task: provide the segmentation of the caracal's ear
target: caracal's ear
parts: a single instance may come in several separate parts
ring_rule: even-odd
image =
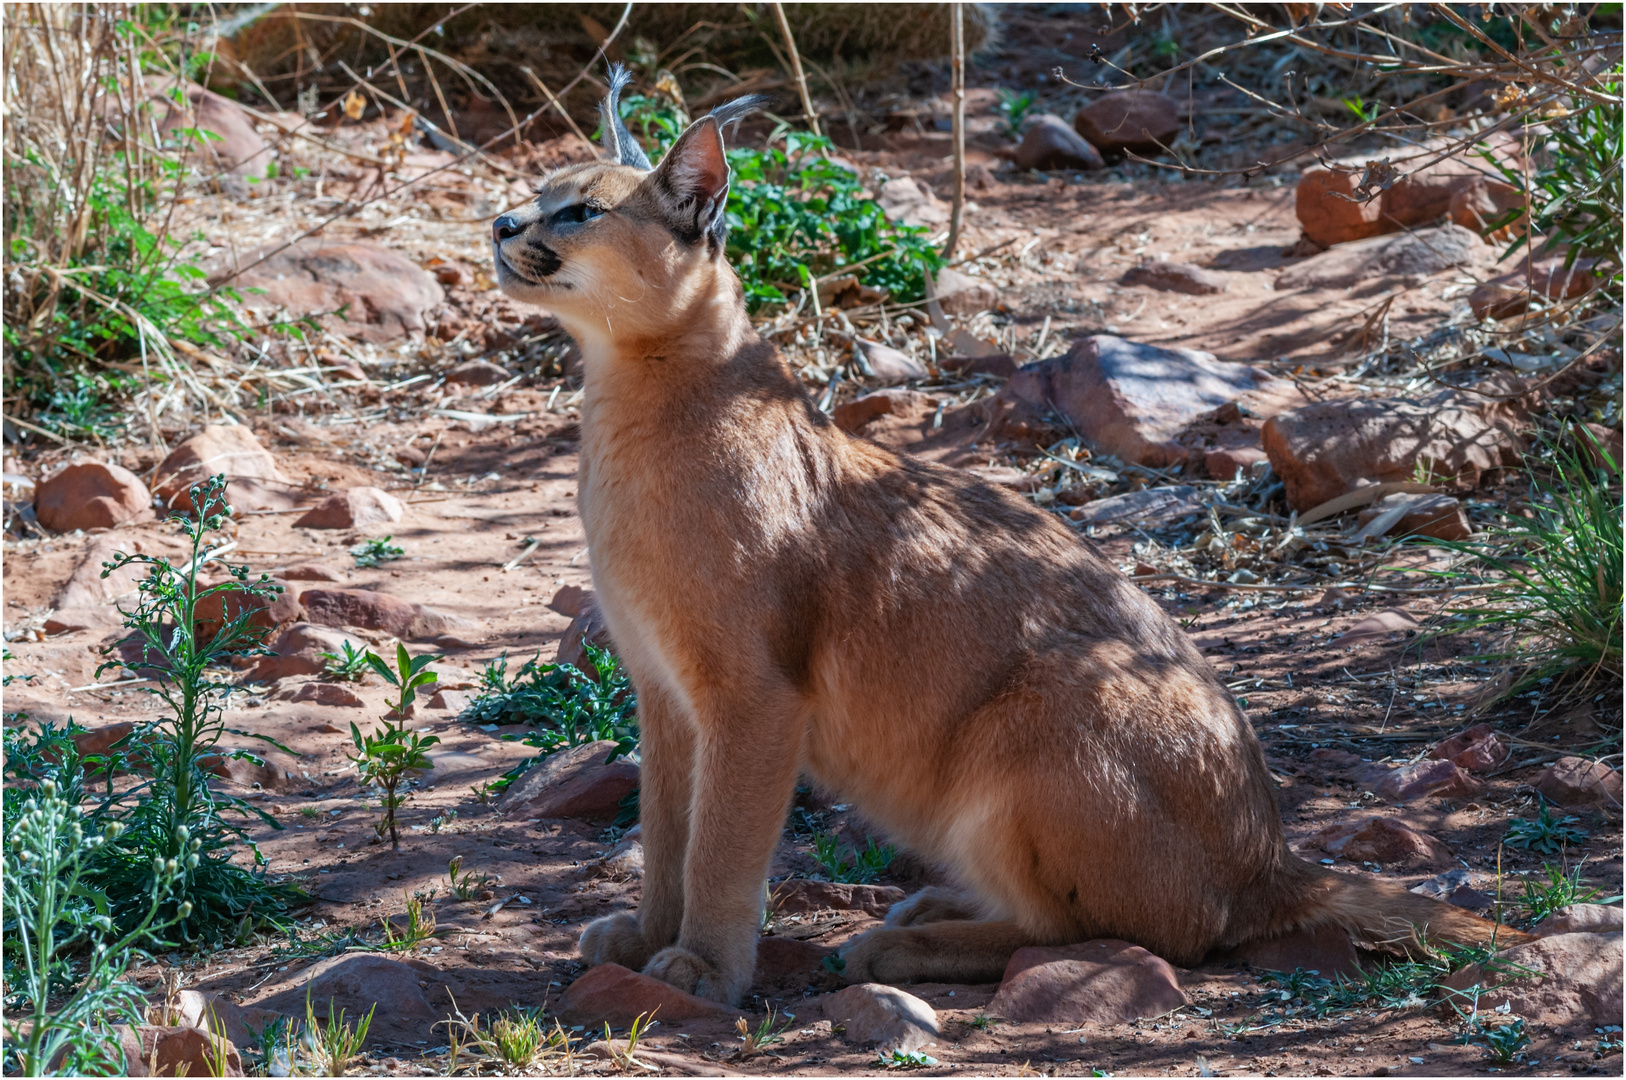
[[[620,93],[631,80],[631,75],[623,65],[616,63],[608,67],[609,92],[600,103],[602,145],[612,161],[646,171],[652,168],[651,163],[625,126],[619,114],[618,103]]]
[[[720,251],[726,238],[725,209],[729,186],[729,171],[723,140],[723,130],[757,107],[762,99],[754,95],[724,104],[691,125],[667,152],[649,182],[669,226],[685,242],[696,243],[703,239],[714,242]]]

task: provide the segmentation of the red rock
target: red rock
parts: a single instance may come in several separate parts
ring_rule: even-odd
[[[285,581],[316,581],[339,582],[344,581],[344,576],[340,572],[329,567],[316,564],[304,564],[290,567],[279,574]]]
[[[299,527],[323,529],[340,529],[361,528],[401,520],[405,510],[402,504],[394,495],[375,487],[356,487],[332,494],[301,516],[294,524]]]
[[[1554,1027],[1619,1025],[1622,1017],[1622,934],[1618,933],[1568,933],[1545,937],[1499,951],[1496,968],[1487,972],[1480,964],[1471,964],[1443,980],[1443,987],[1462,992],[1478,984],[1482,989],[1477,1002],[1479,1012],[1491,1014],[1505,1006],[1528,1024]],[[1447,997],[1467,1009],[1467,996]]]
[[[939,353],[938,364],[940,369],[968,377],[978,374],[987,374],[1000,378],[1007,379],[1014,375],[1019,365],[1011,354],[1002,352],[978,356],[944,355]]]
[[[134,1029],[134,1036],[139,1039],[139,1052],[133,1056],[126,1050],[127,1058],[138,1057],[142,1067],[141,1073],[131,1070],[130,1075],[203,1077],[216,1075],[209,1062],[219,1057],[221,1048],[209,1033],[196,1027],[179,1027],[142,1025]],[[225,1046],[226,1061],[225,1076],[244,1076],[242,1061],[237,1047],[229,1043]]]
[[[103,578],[104,566],[121,554],[140,554],[142,549],[138,541],[130,537],[103,535],[95,538],[87,546],[78,564],[53,599],[52,604],[60,614],[86,612],[91,619],[117,621],[117,613],[106,605],[134,592],[146,573],[142,563],[129,564]]]
[[[444,689],[437,692],[428,699],[427,707],[431,709],[445,710],[460,714],[467,709],[476,696],[471,692],[466,690]]]
[[[1524,205],[1523,195],[1514,186],[1487,177],[1458,188],[1450,194],[1449,215],[1453,223],[1484,236],[1492,232],[1493,224],[1503,219],[1509,210],[1522,209]],[[1500,228],[1522,229],[1526,216],[1521,212],[1516,220]]]
[[[299,594],[309,622],[329,626],[349,626],[381,630],[404,640],[419,640],[433,638],[461,625],[461,621],[435,611],[388,594],[358,589],[309,589]]]
[[[1296,214],[1305,236],[1322,248],[1379,235],[1390,231],[1382,217],[1382,207],[1378,199],[1363,200],[1354,190],[1361,179],[1361,171],[1347,168],[1316,166],[1303,171],[1296,186],[1295,199]]]
[[[1157,260],[1133,268],[1123,275],[1122,282],[1127,285],[1142,285],[1162,291],[1175,292],[1193,295],[1212,295],[1228,290],[1228,282],[1222,275],[1189,264]]]
[[[380,344],[426,333],[426,316],[444,302],[444,292],[434,276],[394,250],[366,241],[333,241],[310,237],[274,253],[266,247],[242,255],[243,273],[212,279],[211,284],[229,284],[244,291],[244,305],[257,311],[285,310],[294,317],[321,316],[321,321],[338,332]],[[346,308],[347,319],[330,313]],[[246,290],[263,289],[257,295]]]
[[[874,1046],[883,1054],[918,1050],[939,1038],[939,1028],[935,1012],[926,1002],[898,988],[874,983],[863,983],[849,986],[817,1002],[825,1018],[842,1030],[844,1041],[865,1046]]]
[[[1343,244],[1295,264],[1278,275],[1273,286],[1276,291],[1346,288],[1367,279],[1388,276],[1413,277],[1430,275],[1477,260],[1486,251],[1480,237],[1458,226],[1447,224],[1405,234],[1375,237]]]
[[[299,974],[298,984],[258,1003],[260,1007],[303,1018],[307,992],[317,1018],[325,1020],[342,1008],[347,1022],[357,1022],[375,1007],[366,1045],[410,1043],[425,1036],[431,1025],[444,1020],[451,1001],[446,1000],[436,1009],[425,994],[425,983],[436,987],[436,997],[445,998],[444,975],[431,964],[415,960],[398,960],[367,953],[349,953],[317,963]]]
[[[1519,463],[1520,411],[1505,403],[1492,403],[1447,389],[1419,399],[1345,399],[1318,403],[1273,416],[1262,429],[1262,441],[1274,472],[1283,480],[1289,505],[1302,513],[1368,483],[1415,479],[1420,461],[1426,461],[1434,479],[1464,488],[1477,487],[1486,472]]]
[[[1245,400],[1270,414],[1282,404],[1302,400],[1290,386],[1253,367],[1219,361],[1210,353],[1184,349],[1165,349],[1106,335],[1091,335],[1078,340],[1066,354],[1021,367],[995,398],[993,428],[1005,430],[1055,410],[1064,415],[1093,448],[1132,463],[1160,468],[1185,459],[1191,451],[1176,439],[1192,422],[1226,404]]]
[[[1177,973],[1167,962],[1140,947],[1115,939],[1102,939],[1069,946],[1021,948],[1010,959],[1000,987],[986,1011],[1016,1022],[1045,1022],[1074,1026],[1084,1023],[1116,1024],[1159,1015],[1190,1003],[1179,986]]]
[[[1375,529],[1365,528],[1381,518],[1388,522],[1381,535],[1401,536],[1424,536],[1451,541],[1467,540],[1472,536],[1472,528],[1461,501],[1448,495],[1395,493],[1371,504],[1360,512],[1361,535],[1370,536],[1380,535]]]
[[[1205,467],[1211,478],[1228,482],[1234,479],[1239,470],[1244,477],[1251,476],[1254,464],[1269,460],[1262,447],[1244,446],[1222,447],[1206,451],[1204,458]]]
[[[1599,762],[1592,762],[1580,757],[1564,756],[1543,770],[1532,785],[1542,794],[1559,805],[1569,807],[1600,806],[1620,810],[1622,796],[1622,780],[1619,772]]]
[[[40,627],[47,636],[68,634],[91,629],[100,629],[112,626],[119,622],[115,614],[110,610],[81,608],[58,611],[46,617]]]
[[[1546,937],[1570,933],[1621,933],[1623,928],[1623,911],[1621,906],[1585,903],[1578,903],[1561,909],[1541,921],[1531,932],[1538,936]]]
[[[1333,825],[1316,832],[1306,843],[1333,856],[1356,862],[1374,862],[1385,866],[1434,867],[1449,865],[1452,859],[1451,850],[1437,839],[1393,818],[1375,817],[1358,822]]]
[[[596,670],[586,657],[585,644],[591,644],[598,648],[613,649],[613,644],[603,618],[590,598],[583,601],[580,613],[575,616],[562,637],[556,652],[555,663],[570,664],[590,677],[596,678]]]
[[[353,691],[336,683],[314,682],[302,686],[291,698],[293,702],[335,707],[365,707],[365,701]]]
[[[1428,760],[1396,768],[1380,763],[1376,763],[1358,772],[1354,778],[1357,784],[1390,802],[1403,803],[1426,797],[1456,798],[1474,795],[1481,790],[1481,784],[1451,761]]]
[[[524,816],[540,818],[569,818],[604,824],[612,823],[621,812],[621,801],[638,786],[639,770],[636,764],[623,757],[605,763],[618,744],[609,740],[602,740],[554,752],[522,773],[500,797],[499,804],[510,816],[523,812]]]
[[[890,220],[912,226],[927,227],[948,224],[950,209],[910,175],[905,174],[888,180],[880,186],[876,201]]]
[[[1473,773],[1488,772],[1507,763],[1511,755],[1498,738],[1496,733],[1487,724],[1478,724],[1443,741],[1430,751],[1430,757],[1451,761],[1464,770]]]
[[[171,92],[160,96],[167,110],[160,126],[164,132],[171,133],[183,128],[210,132],[219,138],[190,138],[186,145],[188,157],[193,164],[201,158],[214,168],[242,176],[264,177],[272,158],[271,149],[257,132],[250,117],[239,105],[229,99],[195,84],[188,84],[185,91],[187,106],[178,105]]]
[[[758,943],[754,983],[760,987],[789,983],[805,984],[808,980],[818,978],[823,972],[823,959],[837,951],[833,948],[810,941],[776,937],[761,937]]]
[[[1515,317],[1527,311],[1530,305],[1530,296],[1528,291],[1505,280],[1498,279],[1476,286],[1469,295],[1468,299],[1471,310],[1477,318],[1501,320]]]
[[[1347,751],[1324,747],[1313,750],[1310,755],[1311,760],[1330,768],[1338,770],[1345,770],[1354,768],[1362,764],[1362,758],[1357,754]]]
[[[1247,963],[1256,970],[1289,972],[1302,968],[1329,979],[1336,975],[1354,976],[1361,970],[1359,956],[1349,933],[1335,925],[1310,930],[1297,931],[1271,938],[1252,941],[1208,958],[1208,963],[1223,964]]]
[[[512,374],[505,368],[489,361],[476,359],[460,364],[450,370],[445,377],[446,383],[475,386],[485,386],[500,385],[512,378]]]
[[[999,299],[998,287],[986,280],[946,267],[938,272],[934,284],[934,292],[943,311],[948,314],[969,317],[982,311],[996,309]]]
[[[821,882],[798,878],[770,886],[770,908],[777,914],[812,913],[822,911],[860,911],[877,918],[884,918],[891,906],[904,900],[907,894],[898,887],[864,884]]]
[[[1418,623],[1410,613],[1400,609],[1388,609],[1362,618],[1335,639],[1341,645],[1346,646],[1372,640],[1387,640],[1390,635],[1416,631]]]
[[[274,655],[259,658],[250,676],[250,681],[270,681],[288,676],[322,674],[327,660],[320,655],[325,652],[343,656],[343,646],[348,639],[353,647],[365,647],[366,643],[358,641],[338,631],[306,623],[294,623],[268,644]]]
[[[855,354],[861,357],[870,377],[877,382],[888,385],[929,377],[929,372],[924,363],[908,354],[878,342],[857,338],[855,342]]]
[[[836,406],[832,413],[832,419],[839,428],[850,433],[859,433],[870,421],[882,416],[896,415],[914,418],[935,411],[937,400],[930,395],[914,390],[893,388],[873,392]]]
[[[660,980],[631,971],[617,964],[602,964],[588,970],[567,988],[558,1005],[557,1013],[566,1023],[600,1027],[606,1023],[616,1027],[628,1025],[641,1015],[654,1013],[665,1023],[711,1018],[730,1019],[745,1015],[739,1010],[686,993]]]
[[[117,742],[131,734],[136,727],[133,721],[121,721],[93,729],[77,732],[72,737],[77,753],[81,758],[106,755]]]
[[[1041,171],[1064,170],[1099,170],[1105,166],[1101,153],[1062,119],[1048,114],[1041,114],[1029,120],[1022,140],[1012,157],[1020,169]]]
[[[258,762],[245,758],[234,757],[227,753],[210,753],[198,757],[199,766],[213,775],[243,787],[269,791],[280,791],[299,786],[300,782],[268,760]]]
[[[251,612],[250,625],[268,631],[298,621],[302,612],[296,594],[287,587],[287,583],[273,579],[271,584],[281,586],[281,591],[271,596],[263,596],[234,591],[213,593],[202,596],[194,607],[195,628],[200,640],[207,640],[218,631],[223,621],[236,619],[247,612]]]
[[[137,476],[120,466],[96,461],[82,461],[70,464],[39,483],[36,487],[34,505],[37,518],[44,527],[58,533],[70,532],[76,529],[109,528],[128,522],[150,520],[154,517],[151,494]]]
[[[574,618],[593,602],[593,591],[574,585],[566,585],[557,590],[547,605],[550,609],[569,618]]]
[[[227,499],[234,509],[257,508],[253,504],[261,500],[265,485],[286,485],[287,481],[279,471],[274,458],[257,440],[251,431],[243,425],[210,425],[176,447],[158,467],[155,491],[166,508],[192,511],[189,488],[216,474],[224,474],[229,481]],[[259,486],[249,487],[239,485],[237,481],[254,481]]]
[[[223,1035],[236,1046],[256,1046],[259,1042],[258,1034],[283,1015],[272,1010],[239,1005],[222,995],[191,990],[180,990],[175,1002],[175,1020],[179,1025],[203,1029]],[[208,1075],[206,1072],[188,1075]]]
[[[1080,110],[1074,117],[1074,129],[1107,157],[1120,156],[1126,151],[1144,155],[1157,155],[1175,139],[1181,127],[1174,102],[1155,91],[1123,90],[1105,94]]]

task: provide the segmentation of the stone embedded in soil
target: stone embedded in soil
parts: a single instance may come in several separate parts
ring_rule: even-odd
[[[1000,987],[986,1011],[1017,1022],[1117,1024],[1164,1013],[1190,1003],[1180,988],[1176,971],[1167,962],[1143,948],[1121,940],[1103,939],[1063,947],[1031,947],[1017,950],[1007,965]]]
[[[879,342],[856,338],[854,342],[855,352],[861,356],[872,378],[883,385],[903,383],[910,380],[927,378],[930,373],[921,361],[908,354]]]
[[[445,375],[445,381],[451,384],[477,386],[486,386],[499,385],[509,380],[513,376],[506,368],[489,361],[475,359],[455,366]]]
[[[1373,817],[1363,821],[1331,825],[1312,835],[1306,844],[1330,855],[1354,862],[1374,862],[1385,866],[1420,867],[1437,867],[1451,864],[1451,850],[1436,838],[1393,818]]]
[[[404,506],[396,497],[378,487],[362,486],[331,494],[300,517],[294,524],[299,527],[321,529],[339,529],[360,528],[400,521],[404,513]]]
[[[283,309],[295,317],[320,317],[332,330],[378,344],[427,333],[426,315],[444,303],[445,295],[435,276],[401,254],[377,243],[306,238],[278,251],[270,247],[243,254],[241,264],[248,268],[238,275],[227,273],[211,279],[211,284],[229,284],[244,291],[244,306],[261,311]],[[341,309],[347,309],[347,319],[334,314]],[[248,289],[261,289],[264,293],[248,293]]]
[[[213,775],[242,787],[271,791],[289,790],[300,785],[301,781],[269,760],[255,761],[250,759],[231,756],[229,752],[202,755],[198,759],[199,766]]]
[[[1486,724],[1479,724],[1444,740],[1430,751],[1430,757],[1438,759],[1451,761],[1466,771],[1473,773],[1488,772],[1508,762],[1511,752],[1502,744],[1495,731]]]
[[[1130,521],[1140,524],[1154,524],[1205,511],[1206,507],[1197,488],[1187,485],[1177,485],[1140,490],[1091,501],[1068,512],[1071,520],[1088,524],[1104,524],[1109,522]]]
[[[1427,760],[1397,767],[1377,762],[1356,772],[1352,779],[1356,784],[1390,802],[1404,803],[1427,797],[1467,797],[1478,793],[1483,785],[1451,761]]]
[[[555,1012],[565,1023],[599,1027],[606,1023],[614,1027],[626,1026],[644,1014],[655,1014],[661,1021],[669,1023],[708,1018],[730,1019],[744,1015],[740,1010],[684,992],[665,982],[630,970],[617,964],[601,964],[588,970],[566,989]]]
[[[143,1024],[132,1029],[124,1025],[115,1026],[126,1055],[129,1076],[179,1076],[200,1077],[218,1075],[210,1062],[219,1058],[222,1049],[206,1030],[192,1026],[164,1026]],[[241,1056],[234,1039],[228,1041],[225,1051],[225,1076],[244,1076]]]
[[[1337,926],[1325,926],[1310,930],[1299,930],[1275,937],[1248,942],[1231,950],[1208,957],[1207,963],[1228,965],[1246,963],[1258,970],[1290,972],[1298,968],[1318,972],[1321,977],[1330,978],[1336,975],[1355,975],[1360,969],[1360,959],[1350,934]]]
[[[136,725],[131,721],[119,721],[93,729],[77,732],[72,737],[78,755],[82,758],[107,754],[113,745],[133,732]]]
[[[1042,480],[1038,475],[1008,466],[988,465],[972,465],[966,467],[966,471],[988,484],[1020,492],[1029,493],[1037,490],[1043,485]]]
[[[277,486],[289,486],[275,460],[246,426],[210,424],[174,448],[157,469],[154,491],[166,508],[192,511],[189,488],[217,474],[223,474],[228,479],[227,502],[236,510],[265,508],[260,505]]]
[[[1074,129],[1107,157],[1120,156],[1127,151],[1145,155],[1162,153],[1179,133],[1181,127],[1174,101],[1154,91],[1122,90],[1103,95],[1080,110],[1074,117]]]
[[[353,691],[336,683],[314,682],[307,684],[294,693],[290,700],[295,703],[301,703],[335,707],[365,707],[365,701]]]
[[[907,1052],[918,1050],[939,1038],[939,1028],[935,1012],[928,1003],[898,988],[874,983],[851,985],[816,1002],[824,1017],[843,1030],[842,1035],[847,1042],[874,1047],[884,1054],[896,1051]]]
[[[587,657],[585,646],[590,644],[597,648],[614,650],[607,626],[593,599],[592,594],[588,593],[581,603],[580,609],[562,636],[556,652],[555,663],[570,664],[590,677],[596,678],[596,670]]]
[[[1502,950],[1496,955],[1500,970],[1487,971],[1479,964],[1472,964],[1447,977],[1441,985],[1459,992],[1478,984],[1483,988],[1476,1006],[1483,1013],[1492,1013],[1503,1006],[1532,1025],[1567,1026],[1577,1024],[1596,1026],[1621,1024],[1623,1004],[1622,987],[1623,954],[1621,933],[1570,933],[1548,936]],[[1446,997],[1466,1008],[1468,999],[1459,995]]]
[[[1582,807],[1597,806],[1620,810],[1622,797],[1622,779],[1620,773],[1604,764],[1573,756],[1564,756],[1543,770],[1533,784],[1537,791],[1559,805],[1567,807]]]
[[[223,995],[192,990],[181,990],[175,1000],[175,1017],[180,1025],[208,1030],[223,1035],[236,1046],[255,1046],[259,1043],[258,1035],[269,1024],[275,1021],[282,1015],[272,1010],[238,1005]],[[206,1072],[188,1075],[208,1075]]]
[[[423,640],[440,636],[463,625],[461,621],[430,608],[388,594],[359,589],[308,589],[299,594],[309,622],[329,626],[350,626],[384,631],[403,640]]]
[[[72,463],[43,480],[35,488],[34,511],[41,525],[59,534],[77,529],[110,528],[127,522],[149,520],[154,517],[151,494],[139,478],[119,465],[97,461],[81,461]]]
[[[290,567],[280,572],[280,576],[286,581],[312,581],[341,582],[346,579],[342,573],[332,568],[318,564],[303,564]]]
[[[1302,513],[1369,483],[1412,480],[1423,461],[1437,481],[1463,488],[1477,487],[1487,472],[1518,464],[1523,411],[1508,403],[1491,402],[1449,389],[1416,399],[1344,399],[1318,403],[1277,414],[1264,423],[1262,441],[1274,472],[1284,482],[1290,506]]]
[[[633,832],[625,836],[609,851],[592,865],[591,877],[616,881],[628,881],[642,878],[644,871],[644,851],[640,840],[633,835],[639,829],[635,825]]]
[[[463,690],[444,689],[438,691],[431,696],[426,703],[426,708],[449,711],[460,714],[469,707],[475,699],[475,695],[471,691]]]
[[[1358,516],[1362,536],[1377,536],[1379,528],[1384,536],[1423,536],[1450,541],[1462,541],[1472,537],[1472,528],[1463,505],[1459,500],[1448,495],[1396,493],[1385,497],[1363,509]]]
[[[888,180],[880,186],[876,201],[890,220],[912,226],[926,227],[948,224],[950,209],[935,197],[930,190],[909,175],[905,174]]]
[[[1365,617],[1352,625],[1333,640],[1345,647],[1367,641],[1388,639],[1390,635],[1401,633],[1414,633],[1419,624],[1409,612],[1402,609],[1388,609]]]
[[[835,425],[847,432],[857,434],[872,420],[882,416],[893,415],[915,417],[927,414],[936,408],[937,400],[930,395],[910,389],[892,388],[873,392],[836,406],[831,414]]]
[[[1105,166],[1100,152],[1061,118],[1047,113],[1030,118],[1021,142],[1012,156],[1019,169],[1040,171],[1063,170],[1098,170]]]
[[[1487,250],[1480,238],[1470,231],[1455,225],[1448,224],[1411,233],[1376,237],[1343,244],[1291,266],[1277,277],[1274,284],[1275,290],[1347,288],[1369,278],[1426,276],[1482,258]]]
[[[1217,360],[1212,354],[1195,350],[1162,348],[1107,335],[1089,335],[1077,341],[1065,355],[1022,366],[995,398],[994,429],[1041,422],[1053,410],[1062,414],[1093,449],[1135,464],[1161,468],[1186,459],[1191,451],[1176,439],[1191,423],[1225,405],[1246,399],[1271,416],[1278,405],[1302,401],[1290,386],[1256,368]]]
[[[1530,297],[1528,291],[1519,287],[1510,281],[1494,280],[1476,286],[1468,296],[1469,306],[1476,318],[1498,320],[1512,318],[1521,315],[1530,308]]]
[[[1358,754],[1334,748],[1324,747],[1312,750],[1309,758],[1323,766],[1339,772],[1345,771],[1359,766],[1363,760]]]
[[[639,767],[624,757],[605,763],[618,744],[610,740],[601,740],[553,753],[521,774],[500,797],[499,806],[511,816],[522,813],[535,818],[570,818],[605,824],[613,822],[621,812],[621,803],[638,785]]]
[[[593,591],[574,585],[564,585],[554,593],[547,606],[553,611],[572,619],[580,615],[585,606],[592,603]]]
[[[822,882],[798,878],[769,886],[769,907],[776,914],[793,914],[826,911],[859,911],[877,918],[884,918],[891,906],[906,899],[905,891],[896,887],[867,884]]]
[[[936,274],[934,289],[938,303],[946,314],[968,317],[997,306],[999,298],[998,288],[990,281],[946,267]]]
[[[194,606],[194,625],[200,639],[207,640],[215,634],[223,623],[248,615],[249,625],[267,631],[298,621],[301,616],[301,606],[295,591],[288,588],[286,581],[272,579],[268,584],[282,587],[280,592],[269,595],[258,595],[235,590],[210,593],[201,597]]]
[[[445,1019],[446,1010],[434,1008],[425,993],[425,987],[443,982],[442,973],[432,965],[418,960],[397,960],[374,954],[352,953],[321,961],[300,974],[298,984],[257,1003],[259,1007],[296,1017],[304,1017],[307,992],[317,1018],[328,1020],[330,1004],[334,1014],[342,1008],[347,1021],[355,1023],[375,1008],[366,1045],[411,1043],[430,1034],[430,1026]]]
[[[104,534],[96,538],[86,547],[78,564],[52,600],[52,605],[60,613],[84,611],[91,618],[112,622],[118,622],[118,613],[108,606],[122,596],[133,591],[145,576],[143,565],[138,563],[128,565],[103,578],[103,566],[120,554],[140,554],[143,548],[135,538]]]
[[[1579,903],[1560,909],[1533,928],[1531,932],[1538,936],[1545,937],[1571,933],[1620,933],[1623,928],[1623,911],[1621,906],[1586,903]]]
[[[353,649],[367,647],[367,643],[333,629],[308,623],[294,623],[268,644],[274,655],[259,658],[249,677],[249,681],[266,682],[289,676],[321,674],[328,661],[320,654],[329,653],[342,656],[344,643],[349,642]]]
[[[1212,295],[1227,291],[1228,282],[1221,274],[1184,263],[1155,260],[1133,268],[1123,275],[1122,282],[1127,285],[1140,285],[1163,291],[1195,295]]]
[[[173,98],[170,91],[161,95],[167,112],[159,127],[166,133],[187,129],[211,132],[215,138],[205,137],[191,141],[191,153],[201,154],[216,168],[239,176],[263,178],[272,159],[271,149],[255,129],[251,118],[239,105],[227,98],[195,84],[188,83],[185,92],[188,104],[183,108]]]

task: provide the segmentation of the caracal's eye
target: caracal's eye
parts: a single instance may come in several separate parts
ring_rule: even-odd
[[[581,203],[563,209],[555,213],[553,220],[553,224],[575,224],[584,222],[602,215],[606,212],[602,207],[587,203]]]

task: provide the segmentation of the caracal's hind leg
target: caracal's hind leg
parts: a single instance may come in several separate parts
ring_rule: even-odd
[[[887,926],[910,927],[945,921],[966,921],[979,919],[985,914],[972,896],[960,890],[932,885],[893,905],[884,919]]]
[[[1019,948],[1037,943],[1032,934],[1010,921],[956,921],[933,922],[922,926],[882,926],[863,934],[841,950],[844,977],[852,983],[871,982],[894,984],[917,982],[981,983],[999,981],[1013,953]]]

